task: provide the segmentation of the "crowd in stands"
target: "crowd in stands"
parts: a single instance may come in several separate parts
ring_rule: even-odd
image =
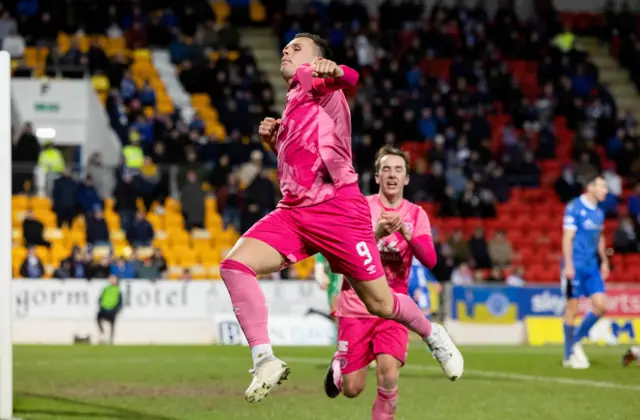
[[[521,20],[508,2],[502,2],[491,20],[480,1],[473,6],[460,2],[453,7],[439,1],[426,14],[422,2],[406,1],[383,1],[376,20],[360,2],[331,1],[326,7],[318,2],[282,19],[278,29],[283,46],[301,29],[322,33],[330,42],[335,59],[357,69],[363,76],[362,85],[352,98],[355,161],[365,183],[363,190],[376,191],[371,172],[374,152],[381,146],[389,143],[412,147],[414,164],[408,194],[413,201],[438,203],[433,207],[445,225],[448,217],[495,218],[499,204],[508,202],[512,189],[548,187],[551,181],[559,199],[565,203],[581,194],[585,177],[597,171],[604,173],[610,192],[602,207],[608,217],[613,218],[628,211],[630,218],[624,218],[616,234],[616,249],[637,252],[640,221],[634,208],[637,196],[629,196],[629,187],[640,173],[636,122],[628,110],[618,110],[612,96],[599,81],[597,68],[586,53],[576,46],[575,36],[553,11],[545,12],[545,19]],[[463,263],[475,268],[488,270],[502,265],[492,260],[483,230],[477,230],[468,241],[458,229],[448,238],[440,238],[439,271],[445,262],[449,269],[439,278],[449,278],[452,268]],[[555,169],[558,179],[546,181],[543,169]],[[505,239],[502,232],[495,232],[492,241]],[[618,136],[619,144],[612,146],[610,138]]]
[[[581,194],[583,180],[595,171],[604,172],[611,193],[602,206],[609,218],[619,218],[612,244],[617,253],[637,253],[640,234],[640,183],[629,193],[640,172],[637,122],[628,110],[619,110],[607,89],[599,82],[597,69],[587,54],[576,46],[574,33],[550,10],[540,19],[521,20],[508,2],[501,3],[494,16],[489,16],[480,0],[476,5],[437,3],[426,12],[424,2],[385,0],[375,16],[359,0],[325,2],[290,2],[286,8],[267,5],[283,46],[301,31],[320,33],[329,40],[336,60],[360,71],[361,85],[348,95],[352,111],[354,161],[364,193],[377,191],[372,171],[375,151],[384,144],[400,145],[412,153],[412,172],[406,198],[424,204],[438,229],[433,230],[440,262],[433,271],[437,278],[463,284],[483,279],[521,285],[527,275],[507,229],[458,229],[457,219],[495,221],[504,206],[523,190],[543,188],[545,200],[565,203]],[[108,49],[97,38],[85,47],[72,40],[64,54],[49,54],[46,71],[71,77],[70,70],[102,79],[107,113],[124,147],[123,163],[118,169],[104,168],[96,154],[84,172],[61,169],[51,192],[58,225],[72,224],[78,215],[85,216],[87,244],[99,248],[110,240],[104,212],[115,211],[129,243],[147,251],[155,235],[147,212],[164,212],[163,203],[171,194],[172,167],[176,166],[185,229],[205,229],[205,199],[214,194],[223,225],[241,233],[274,207],[279,194],[273,183],[274,155],[259,141],[254,129],[264,116],[277,116],[273,89],[249,49],[242,47],[236,27],[218,21],[206,1],[156,2],[150,8],[144,3],[124,1],[103,8],[102,3],[69,3],[67,13],[52,13],[44,0],[5,1],[0,9],[0,35],[18,62],[13,75],[31,75],[20,57],[25,45],[49,46],[55,52],[57,31],[125,39],[128,51],[148,47],[167,48],[173,64],[179,68],[179,81],[189,94],[204,95],[215,110],[222,129],[211,130],[199,111],[191,115],[159,104],[156,87],[139,77],[130,54]],[[609,28],[620,38],[620,61],[633,70],[640,52],[624,8],[610,17]],[[14,161],[37,163],[42,151],[29,126],[14,135]],[[24,228],[25,243],[43,246],[43,238],[37,227]],[[115,176],[115,188],[103,185],[105,171]],[[35,254],[30,252],[23,268],[32,274]],[[26,181],[19,177],[13,191],[22,192]],[[112,197],[113,209],[105,209],[105,200]],[[63,272],[74,271],[70,261]]]

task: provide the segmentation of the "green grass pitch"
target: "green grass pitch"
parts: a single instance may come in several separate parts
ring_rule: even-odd
[[[322,379],[333,350],[329,348],[277,348],[277,355],[292,366],[291,379],[274,391],[263,403],[251,405],[244,401],[243,393],[250,380],[250,354],[247,348],[214,346],[138,347],[94,347],[16,346],[14,359],[15,405],[16,416],[22,419],[127,420],[239,420],[243,419],[258,420],[368,420],[375,391],[375,375],[370,372],[368,387],[359,398],[351,400],[341,397],[331,401],[323,394]],[[586,348],[593,367],[582,372],[560,368],[560,347],[462,347],[466,371],[461,380],[452,383],[445,379],[438,366],[422,348],[411,348],[407,365],[401,372],[397,420],[555,420],[593,419],[624,420],[640,419],[640,366],[622,368],[619,360],[625,348],[591,347]]]

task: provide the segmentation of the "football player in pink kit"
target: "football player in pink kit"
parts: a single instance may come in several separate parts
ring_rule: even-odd
[[[350,284],[344,284],[338,299],[338,350],[325,377],[325,392],[331,398],[336,398],[341,391],[346,397],[354,398],[364,390],[369,362],[376,360],[378,385],[377,394],[372,411],[372,420],[393,420],[397,404],[399,368],[405,363],[408,346],[408,329],[392,320],[371,316]],[[388,284],[395,293],[407,295],[408,291],[408,281],[414,255],[425,267],[432,268],[436,262],[436,254],[431,234],[430,222],[426,213],[421,207],[403,199],[404,186],[408,184],[409,159],[404,151],[390,146],[385,146],[376,154],[376,182],[380,185],[379,194],[367,197],[371,211],[374,235],[377,242]],[[457,379],[462,374],[463,358],[442,326],[432,323],[432,333],[426,341],[436,359],[440,357],[439,353],[449,354],[455,361]],[[446,373],[447,364],[443,364]]]
[[[431,324],[409,296],[393,293],[387,284],[372,230],[368,203],[359,191],[356,174],[352,166],[350,110],[341,89],[356,86],[358,72],[327,59],[328,45],[322,38],[311,34],[299,34],[283,50],[281,72],[289,87],[286,104],[281,119],[266,119],[260,124],[259,133],[278,155],[278,172],[283,198],[274,211],[262,219],[244,234],[220,266],[220,273],[229,292],[236,317],[250,346],[254,365],[252,382],[244,394],[248,402],[261,402],[274,386],[287,378],[291,368],[275,357],[269,340],[267,303],[255,276],[275,272],[286,266],[321,252],[328,261],[333,272],[344,275],[364,303],[369,313],[388,319],[394,319],[419,334],[426,341],[431,334]],[[452,379],[462,369],[455,366],[451,354],[442,354],[439,360]]]

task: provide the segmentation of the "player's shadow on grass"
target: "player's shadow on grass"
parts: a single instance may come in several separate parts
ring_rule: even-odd
[[[16,394],[16,398],[33,398],[53,402],[87,408],[101,410],[92,412],[88,411],[73,411],[69,409],[62,408],[58,409],[44,409],[36,408],[32,409],[26,408],[24,409],[16,408],[16,414],[30,415],[37,414],[42,414],[52,416],[62,416],[72,418],[99,418],[129,420],[180,420],[176,418],[146,413],[139,411],[102,404],[76,400],[53,395],[24,392]]]

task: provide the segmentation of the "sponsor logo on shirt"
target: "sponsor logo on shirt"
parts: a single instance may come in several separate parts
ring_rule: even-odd
[[[391,240],[387,243],[385,239],[381,239],[378,243],[378,248],[382,261],[401,261],[400,251],[399,246],[399,242],[396,238]]]

